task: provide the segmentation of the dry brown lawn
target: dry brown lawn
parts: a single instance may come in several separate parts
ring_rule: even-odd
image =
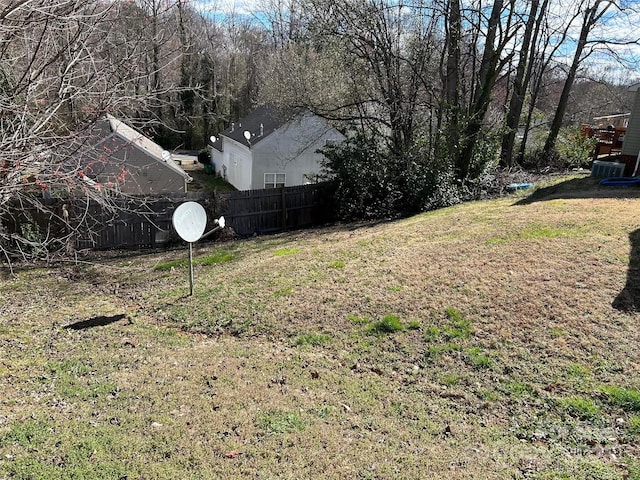
[[[0,478],[243,479],[247,478],[400,479],[498,479],[513,478],[640,479],[640,370],[638,312],[612,308],[615,298],[632,307],[639,259],[631,250],[630,238],[640,229],[640,189],[601,188],[591,178],[558,179],[532,194],[465,204],[396,221],[345,225],[196,247],[195,294],[189,297],[186,248],[152,255],[96,257],[51,268],[17,268],[14,275],[3,272],[0,296]]]

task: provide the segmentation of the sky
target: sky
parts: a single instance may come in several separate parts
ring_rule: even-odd
[[[630,4],[635,4],[635,8],[629,9],[622,12],[616,8],[614,3],[612,2],[603,17],[603,21],[598,23],[589,36],[590,41],[601,40],[612,40],[626,43],[631,39],[635,40],[633,44],[618,45],[610,43],[606,49],[603,46],[595,46],[595,53],[586,60],[585,64],[595,71],[600,70],[604,72],[608,71],[611,76],[621,76],[619,80],[624,83],[625,77],[629,77],[633,83],[640,81],[640,0],[621,0]],[[576,0],[553,0],[556,16],[562,21],[566,22],[569,16],[574,16]],[[582,18],[577,17],[570,32],[572,39],[578,39]],[[615,61],[611,55],[607,53],[608,48],[625,61],[628,66],[627,70],[620,68],[620,63]],[[571,57],[576,44],[568,41],[566,51]]]
[[[194,2],[199,10],[211,12],[213,14],[227,14],[231,12],[239,14],[254,14],[262,9],[265,2],[262,0],[196,0]]]

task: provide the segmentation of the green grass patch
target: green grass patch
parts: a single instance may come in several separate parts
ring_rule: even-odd
[[[231,261],[234,259],[234,253],[227,251],[219,251],[204,257],[197,258],[193,261],[195,265],[211,265],[223,263]]]
[[[436,326],[430,326],[425,329],[424,334],[425,335],[423,335],[426,342],[431,343],[439,341],[441,338],[441,329]]]
[[[320,346],[325,344],[331,341],[332,337],[326,334],[311,333],[307,334],[299,335],[295,340],[293,345],[300,346],[308,346],[306,345],[315,346]]]
[[[474,367],[479,368],[488,368],[492,365],[492,361],[490,357],[485,354],[480,347],[471,347],[465,351],[468,363]]]
[[[421,326],[421,322],[417,320],[411,320],[406,326],[407,329],[412,330],[420,330]]]
[[[456,343],[452,342],[445,342],[447,343],[442,343],[428,346],[425,356],[427,359],[432,361],[437,359],[440,355],[449,353],[454,352],[458,352],[462,351],[462,347]]]
[[[600,408],[592,399],[579,396],[572,396],[558,399],[558,404],[563,411],[570,415],[578,418],[582,420],[594,420],[600,415]]]
[[[508,242],[507,238],[501,237],[494,237],[487,239],[484,244],[491,246],[492,245],[502,245]]]
[[[581,227],[574,225],[549,226],[537,223],[528,226],[518,232],[515,231],[507,234],[506,236],[498,236],[487,239],[484,243],[489,246],[502,245],[507,244],[509,241],[517,239],[533,240],[542,239],[551,239],[575,236],[581,234]]]
[[[440,326],[430,326],[425,329],[423,333],[423,338],[429,345],[425,355],[428,360],[433,361],[437,359],[440,355],[453,352],[465,352],[465,362],[475,367],[482,368],[491,366],[491,361],[489,357],[483,353],[479,347],[471,347],[463,349],[464,341],[468,340],[472,335],[471,322],[457,309],[451,307],[444,310],[446,318],[444,325]]]
[[[430,342],[461,340],[469,339],[472,334],[471,325],[471,321],[465,318],[461,312],[454,308],[448,308],[444,311],[447,318],[447,323],[441,327],[435,326],[431,326],[426,329],[424,333],[424,337],[425,341]]]
[[[89,364],[77,358],[75,359],[66,359],[61,361],[49,362],[48,367],[54,378],[54,383],[57,393],[62,397],[68,399],[85,400],[92,398],[105,397],[117,389],[117,385],[113,382],[103,380],[99,376],[93,375]]]
[[[76,377],[87,375],[91,370],[89,363],[78,358],[72,358],[59,361],[52,361],[47,364],[47,366],[51,373],[62,376],[66,375]]]
[[[218,251],[204,257],[197,257],[193,259],[193,266],[204,266],[218,264],[232,261],[235,257],[234,253],[227,251]],[[159,263],[153,267],[158,271],[167,271],[178,268],[188,267],[189,263],[188,258]]]
[[[566,236],[568,235],[568,230],[563,228],[551,227],[539,224],[535,224],[531,225],[520,232],[520,237],[524,239],[551,239]]]
[[[465,318],[461,312],[454,308],[448,308],[444,311],[449,321],[449,325],[442,331],[442,335],[447,339],[467,339],[471,337],[471,321]]]
[[[508,383],[505,388],[507,392],[511,395],[515,397],[532,396],[535,394],[535,390],[533,386],[528,383],[520,381],[515,380]]]
[[[606,386],[601,388],[601,392],[604,393],[607,401],[610,405],[618,407],[629,412],[640,412],[640,390],[636,389],[613,386]]]
[[[588,366],[580,363],[569,363],[566,370],[568,376],[575,379],[583,379],[591,376],[592,371]]]
[[[72,400],[85,400],[99,398],[105,398],[117,390],[117,385],[112,382],[92,379],[91,381],[80,381],[71,377],[63,376],[55,383],[57,392],[61,397]]]
[[[640,480],[640,461],[633,459],[626,459],[626,466],[628,471],[628,475],[626,476],[625,480]]]
[[[291,287],[286,287],[279,289],[274,292],[274,296],[277,298],[288,296],[292,294],[293,292],[293,288]]]
[[[400,332],[404,329],[404,326],[398,317],[393,315],[385,315],[381,320],[371,324],[368,330],[371,332],[378,334],[384,334]]]
[[[357,315],[353,314],[348,314],[346,317],[348,321],[349,321],[355,324],[363,325],[371,323],[371,318],[367,317],[361,317]]]
[[[185,267],[189,265],[188,260],[181,259],[183,260],[174,260],[160,263],[154,266],[154,269],[160,271],[168,271],[173,269]]]
[[[340,269],[345,267],[345,262],[341,260],[340,260],[332,262],[329,266],[331,267],[329,268]]]
[[[53,426],[46,422],[36,419],[28,419],[21,422],[17,422],[12,425],[8,432],[0,436],[0,447],[6,447],[12,445],[17,445],[23,447],[30,447],[34,448],[46,442],[51,436],[53,432]]]
[[[295,412],[290,412],[279,410],[274,410],[260,414],[257,420],[258,427],[271,434],[280,434],[304,430],[305,426],[303,422]]]
[[[640,437],[640,415],[631,415],[629,418],[627,427],[627,431],[632,435],[638,437]]]
[[[501,399],[499,393],[492,389],[485,388],[481,388],[476,391],[477,397],[484,401],[493,402],[497,401]]]
[[[299,252],[301,250],[298,248],[282,248],[284,249],[279,249],[274,252],[274,256],[279,257],[291,255],[293,255]]]
[[[455,374],[445,374],[440,377],[440,383],[447,386],[454,386],[460,383],[461,382],[461,378],[459,375]]]

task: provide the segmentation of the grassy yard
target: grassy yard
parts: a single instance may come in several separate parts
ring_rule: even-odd
[[[611,307],[633,280],[640,260],[630,253],[630,240],[640,227],[640,189],[599,188],[591,178],[572,178],[522,196],[465,204],[392,222],[346,225],[220,244],[201,244],[195,250],[195,293],[190,297],[186,249],[159,254],[100,259],[48,269],[25,268],[1,277],[0,294],[0,478],[159,479],[423,479],[640,479],[640,315]]]
[[[217,191],[221,193],[228,192],[237,190],[233,186],[216,174],[210,173],[206,173],[202,164],[198,163],[194,164],[184,165],[182,167],[192,178],[192,182],[188,184],[187,190],[190,192],[208,192]]]

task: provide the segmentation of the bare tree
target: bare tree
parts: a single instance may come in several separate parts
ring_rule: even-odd
[[[45,200],[50,196],[68,197],[79,195],[107,205],[112,201],[106,186],[94,183],[88,176],[82,150],[91,137],[93,124],[105,113],[147,111],[158,90],[142,87],[143,81],[155,75],[153,70],[140,70],[138,62],[143,51],[136,33],[128,37],[119,28],[121,9],[129,8],[128,4],[82,0],[44,0],[30,1],[10,0],[1,7],[0,16],[0,249],[8,259],[10,249],[16,249],[25,255],[43,251],[54,244],[60,246],[82,225],[70,221],[68,211]],[[63,232],[53,232],[34,221],[27,228],[11,219],[36,214],[41,218],[55,219],[64,226]]]
[[[513,163],[513,153],[516,137],[525,100],[525,96],[529,86],[532,75],[535,55],[535,49],[542,24],[545,17],[549,1],[543,0],[541,6],[539,0],[531,0],[526,18],[525,29],[520,48],[520,52],[515,74],[513,78],[513,89],[505,122],[506,130],[502,142],[501,161],[504,166],[511,167]]]
[[[470,101],[468,109],[465,113],[464,125],[461,129],[457,138],[459,146],[453,154],[456,176],[461,180],[466,180],[469,174],[475,149],[491,102],[494,87],[505,66],[509,64],[514,52],[509,46],[519,26],[514,20],[514,1],[505,2],[501,0],[496,0],[493,4],[491,11],[486,23],[486,35],[483,40],[482,55],[477,70],[469,97]],[[480,45],[475,43],[476,49]]]
[[[541,96],[545,96],[545,90],[547,86],[547,82],[550,77],[555,82],[557,66],[554,61],[568,34],[567,25],[550,20],[547,9],[547,15],[542,9],[540,19],[536,26],[535,34],[532,39],[530,55],[527,61],[527,73],[528,79],[525,83],[527,87],[526,94],[527,102],[523,125],[523,136],[521,140],[517,156],[519,162],[524,158],[528,142],[532,129],[539,127],[534,124],[534,117]]]
[[[584,0],[580,5],[579,12],[581,15],[581,22],[580,29],[572,61],[567,72],[567,76],[550,129],[544,148],[545,155],[549,155],[554,150],[557,137],[560,130],[567,107],[569,98],[578,69],[590,52],[585,50],[589,42],[589,36],[594,28],[602,19],[607,12],[614,4],[609,0]]]
[[[453,155],[457,148],[460,134],[461,110],[460,100],[461,90],[461,70],[462,16],[459,0],[447,0],[444,14],[444,45],[440,68],[444,95],[443,101],[440,105],[439,126],[445,117],[445,129],[449,132],[442,143],[446,145],[446,152],[438,151],[439,155]]]
[[[296,40],[276,50],[274,56],[273,82],[267,85],[264,97],[276,99],[276,85],[292,106],[305,107],[327,118],[354,123],[387,139],[390,151],[399,158],[412,144],[417,123],[426,104],[425,100],[433,89],[434,57],[434,21],[424,13],[426,9],[421,2],[389,2],[382,0],[357,0],[346,2],[328,2],[324,0],[309,0],[301,3],[300,11],[303,19],[296,22]]]

